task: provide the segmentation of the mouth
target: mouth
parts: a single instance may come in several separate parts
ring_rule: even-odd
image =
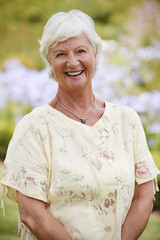
[[[73,72],[66,72],[67,75],[71,77],[76,77],[80,75],[85,71],[83,70],[79,71]]]

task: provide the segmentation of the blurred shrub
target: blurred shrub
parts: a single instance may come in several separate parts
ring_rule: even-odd
[[[0,110],[0,160],[3,160],[5,157],[7,148],[10,140],[13,134],[16,124],[21,118],[22,117],[31,111],[31,108],[29,104],[24,105],[16,103],[11,102],[7,102],[9,103],[4,108]]]
[[[4,61],[10,58],[14,58],[18,57],[22,54],[28,55],[27,59],[33,59],[27,63],[27,66],[38,69],[42,69],[44,66],[40,58],[39,51],[38,52],[39,47],[38,40],[41,36],[43,29],[43,27],[48,19],[51,15],[58,11],[68,11],[72,9],[78,9],[83,11],[91,16],[95,21],[96,25],[96,29],[100,36],[104,39],[118,39],[118,35],[122,32],[124,32],[124,23],[127,21],[131,7],[132,7],[143,2],[145,0],[129,0],[126,5],[126,0],[115,0],[113,1],[107,0],[51,0],[53,1],[47,0],[45,1],[41,0],[0,0],[0,45],[3,46],[0,50],[0,57],[1,55],[0,64],[2,65]],[[23,62],[24,59],[21,59],[24,64],[26,64],[26,61]],[[34,64],[31,67],[31,61]]]
[[[128,46],[135,48],[142,46],[146,46],[151,45],[160,40],[160,1],[158,0],[145,0],[142,5],[134,8],[133,9],[129,18],[126,24],[126,31],[125,35],[122,34],[120,38],[124,43],[127,47]]]
[[[151,152],[154,160],[158,168],[160,169],[160,148]],[[156,210],[160,211],[160,191],[156,192],[154,203],[153,210],[158,211]],[[160,188],[160,173],[157,178],[158,186],[159,190]]]
[[[14,124],[11,119],[5,120],[0,118],[0,159],[4,159],[7,150],[8,144],[12,136],[14,128]]]
[[[157,209],[160,213],[160,191],[156,193],[153,207],[153,210],[157,211]],[[160,188],[160,181],[159,179],[158,184],[159,190]]]

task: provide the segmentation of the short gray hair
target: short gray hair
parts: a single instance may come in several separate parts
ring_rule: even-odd
[[[86,14],[78,10],[72,10],[68,12],[59,12],[53,15],[47,22],[44,28],[44,30],[41,39],[39,40],[40,46],[40,51],[42,58],[44,61],[48,69],[49,75],[51,77],[53,77],[53,74],[52,69],[47,59],[47,57],[49,53],[49,49],[51,46],[55,46],[60,42],[64,41],[72,37],[74,37],[82,33],[84,33],[87,37],[91,43],[93,47],[97,53],[96,61],[96,65],[95,69],[97,69],[97,67],[102,50],[102,41],[101,39],[96,32],[94,27],[94,23],[91,17],[90,17]]]

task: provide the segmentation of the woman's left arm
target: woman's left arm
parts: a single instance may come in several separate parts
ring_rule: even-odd
[[[121,238],[121,240],[137,240],[144,230],[148,222],[153,206],[153,182],[152,180],[143,184],[139,185],[136,182],[135,186],[135,190],[134,195],[131,206],[128,213],[126,218],[122,227]]]

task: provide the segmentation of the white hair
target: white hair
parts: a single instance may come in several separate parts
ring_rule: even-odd
[[[48,70],[50,77],[53,77],[52,66],[51,68],[49,61],[48,63],[47,57],[49,53],[49,49],[51,46],[55,46],[60,42],[64,41],[72,37],[74,37],[80,34],[84,33],[87,37],[91,43],[95,51],[97,51],[96,62],[95,70],[97,68],[102,50],[102,41],[101,39],[96,32],[94,27],[94,23],[92,19],[86,14],[78,10],[72,10],[68,12],[59,12],[55,14],[49,19],[44,28],[43,32],[42,37],[39,41],[40,45],[40,52],[43,59],[48,69]]]

